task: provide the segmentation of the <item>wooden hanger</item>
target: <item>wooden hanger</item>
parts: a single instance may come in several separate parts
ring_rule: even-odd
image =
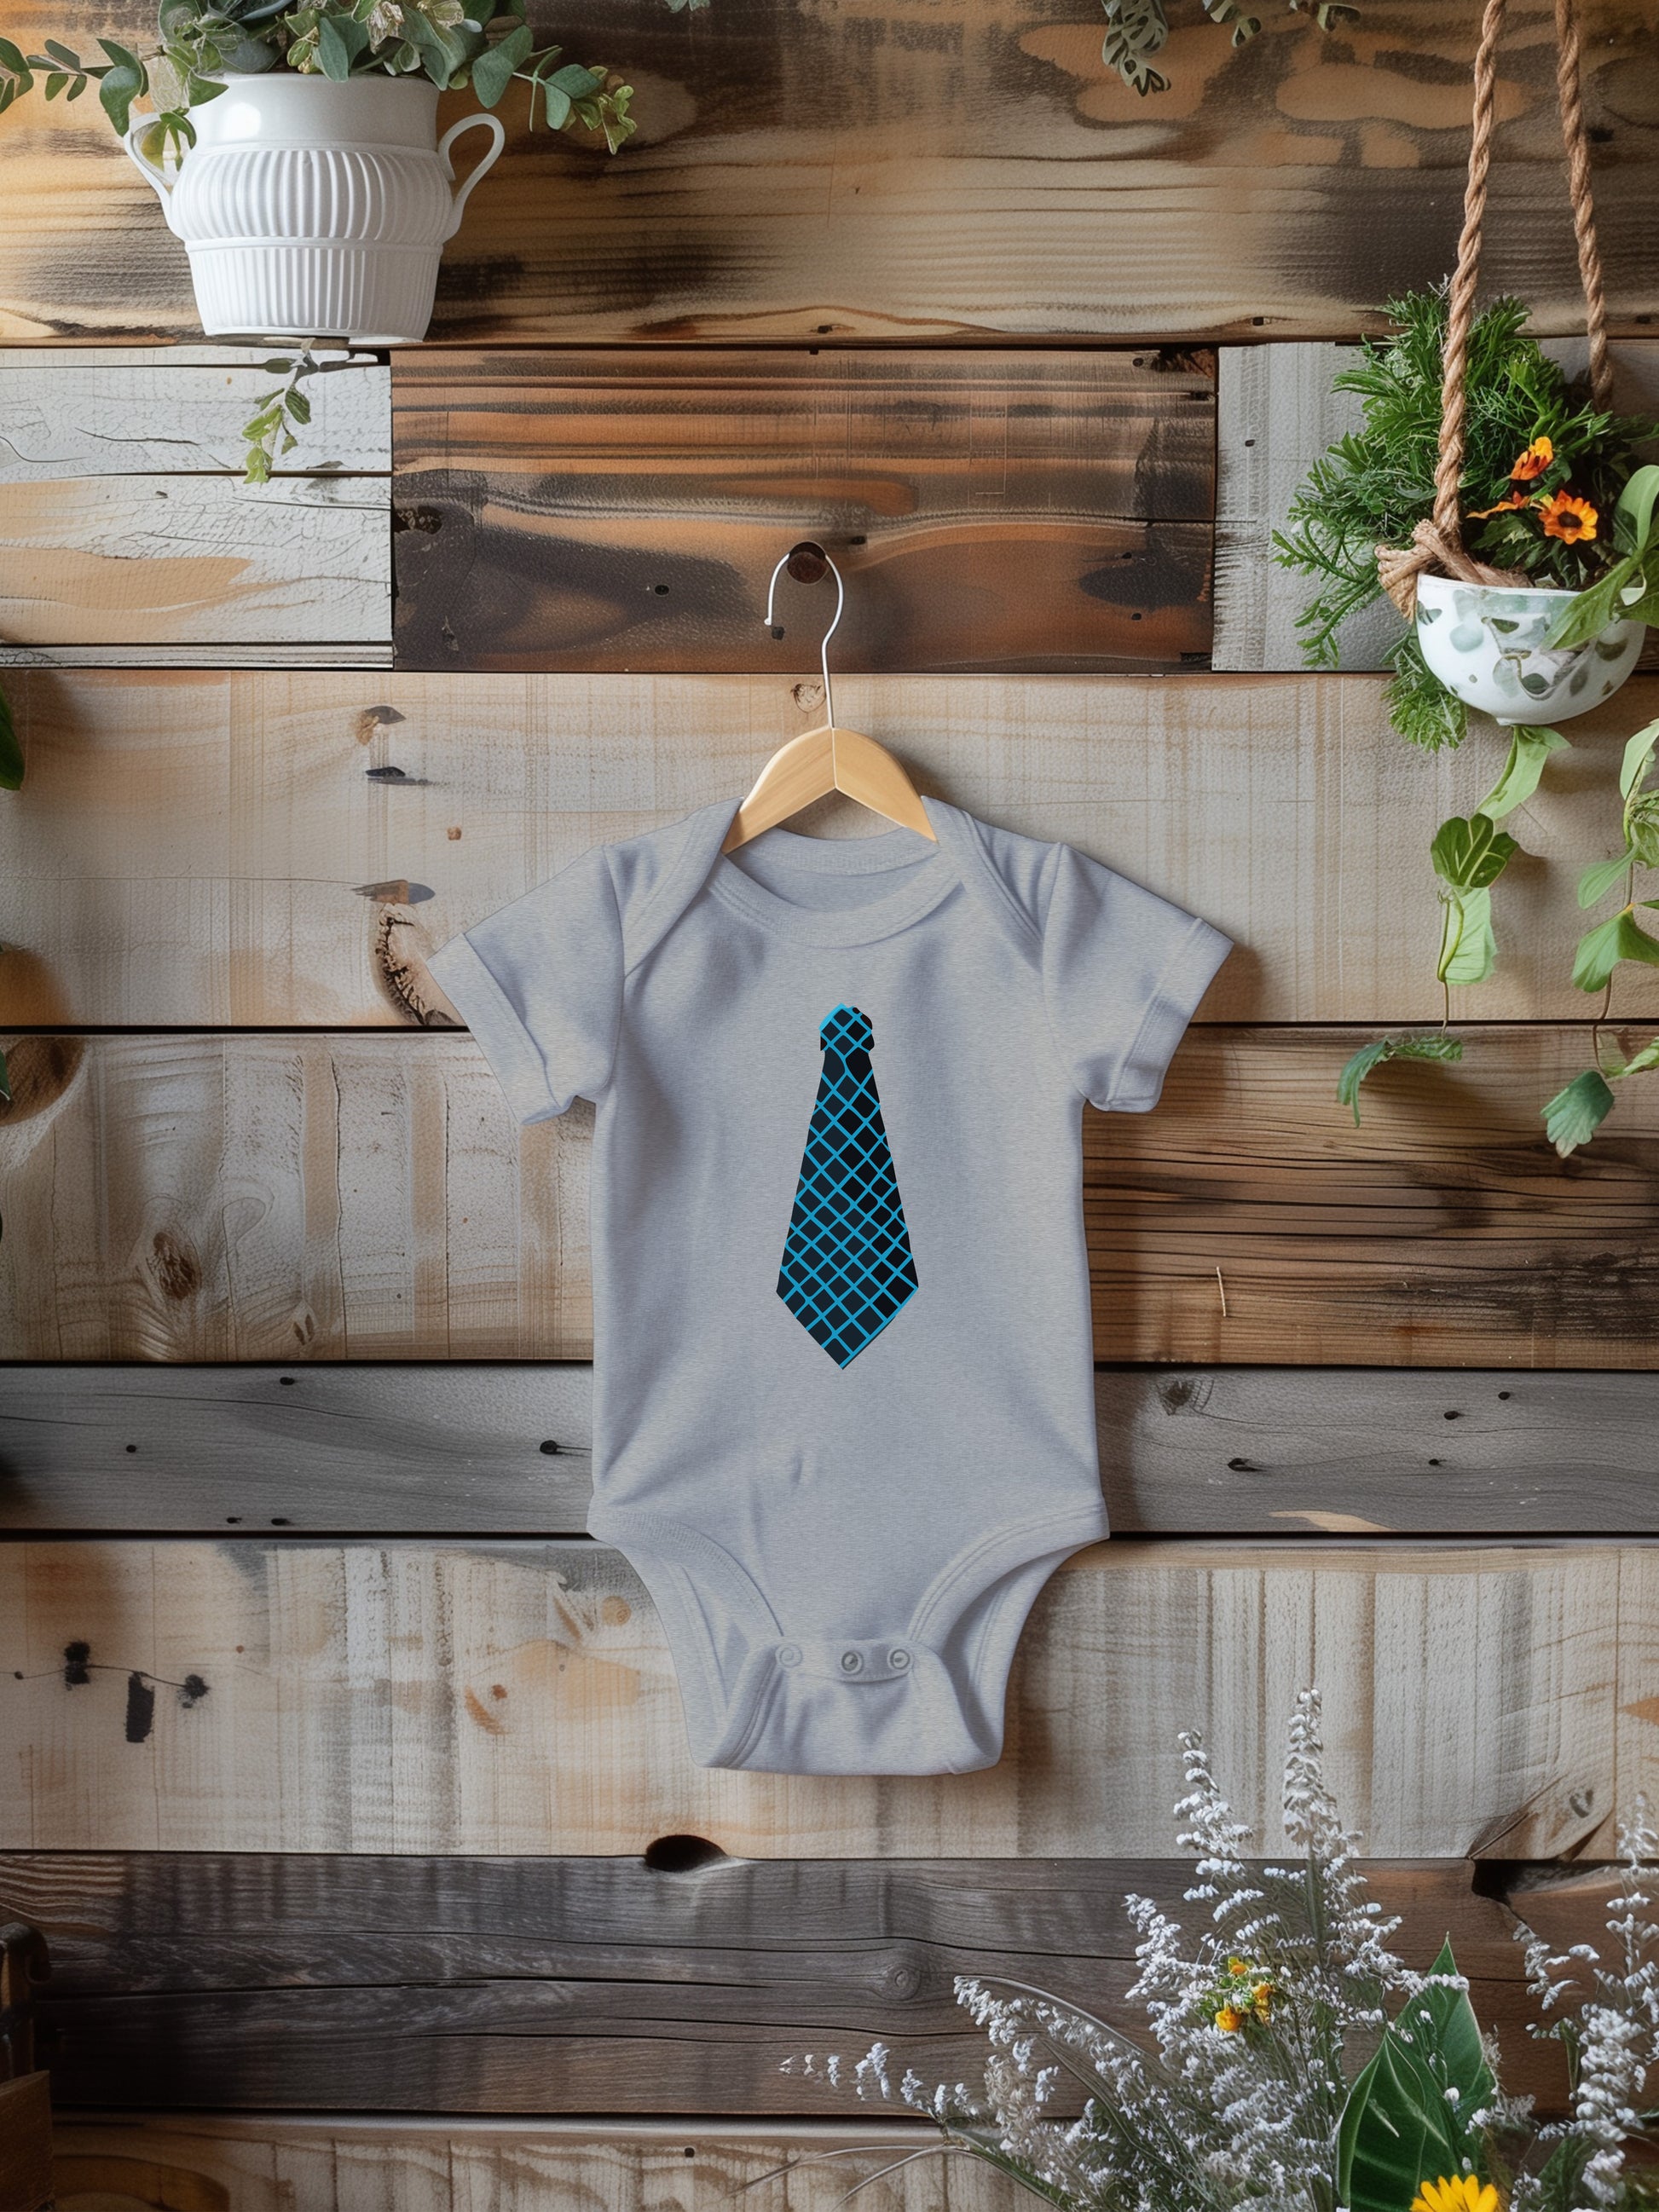
[[[727,854],[830,793],[839,792],[895,823],[937,842],[921,797],[907,771],[892,754],[868,735],[836,725],[827,647],[842,618],[845,595],[841,573],[821,547],[809,541],[797,545],[774,568],[764,621],[771,628],[777,578],[786,567],[799,581],[816,582],[827,569],[836,577],[836,612],[822,641],[821,659],[827,720],[823,725],[788,742],[773,754],[738,810],[720,849]]]

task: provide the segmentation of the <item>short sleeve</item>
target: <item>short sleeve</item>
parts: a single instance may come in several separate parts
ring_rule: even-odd
[[[1042,983],[1050,1021],[1063,1060],[1077,1090],[1099,1109],[1146,1112],[1157,1103],[1168,1064],[1204,993],[1231,948],[1230,939],[1205,921],[1066,847],[1056,847],[1042,923]]]
[[[623,973],[623,940],[617,898],[604,852],[595,849],[546,883],[447,944],[430,963],[432,974],[465,1018],[520,1121],[528,1122],[562,1115],[577,1096],[596,1100],[610,1081],[620,1020]]]

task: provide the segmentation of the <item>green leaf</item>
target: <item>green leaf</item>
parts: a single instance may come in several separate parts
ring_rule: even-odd
[[[452,76],[465,58],[465,52],[455,46],[446,34],[416,7],[410,6],[403,10],[403,27],[406,39],[419,50],[422,67],[428,78],[441,88],[447,88]]]
[[[46,54],[71,72],[79,73],[82,66],[78,55],[57,40],[48,38],[43,42]],[[1659,471],[1655,471],[1656,476],[1659,476]]]
[[[1560,1157],[1565,1158],[1589,1139],[1613,1106],[1614,1097],[1607,1081],[1594,1068],[1578,1075],[1546,1104],[1541,1112],[1547,1137]]]
[[[1496,965],[1497,945],[1492,919],[1490,890],[1481,887],[1468,890],[1445,892],[1441,949],[1437,966],[1437,980],[1451,986],[1475,985],[1487,981]]]
[[[294,420],[303,425],[310,422],[312,416],[311,402],[303,392],[296,389],[288,392],[283,404]]]
[[[0,788],[15,790],[21,787],[24,775],[24,761],[11,708],[4,693],[0,690]]]
[[[471,85],[485,108],[494,108],[504,95],[515,72],[530,56],[534,46],[534,35],[528,25],[521,21],[504,38],[476,58],[471,68]]]
[[[1659,508],[1659,465],[1647,465],[1634,471],[1621,490],[1614,508],[1612,526],[1615,543],[1626,552],[1641,554],[1653,541],[1656,535],[1656,510]]]
[[[125,137],[130,127],[131,104],[148,89],[147,79],[142,69],[112,66],[103,75],[99,89],[100,100],[115,131]]]
[[[1615,858],[1591,866],[1581,877],[1577,890],[1577,902],[1582,909],[1596,904],[1626,874],[1635,856],[1629,848]]]
[[[1516,839],[1497,830],[1490,817],[1479,811],[1468,818],[1452,817],[1442,824],[1431,846],[1431,858],[1437,873],[1455,892],[1487,887],[1498,878],[1518,847]]]
[[[1659,1036],[1655,1036],[1615,1073],[1620,1079],[1638,1073],[1649,1072],[1659,1066]]]
[[[1570,748],[1569,741],[1553,729],[1516,725],[1513,732],[1509,755],[1503,771],[1492,790],[1480,804],[1477,813],[1496,822],[1534,795],[1539,785],[1546,762],[1553,752]]]
[[[318,57],[325,74],[336,82],[349,78],[355,61],[368,47],[370,42],[368,27],[349,15],[323,15],[318,23]]]
[[[1576,953],[1572,980],[1576,987],[1589,994],[1603,990],[1619,963],[1627,960],[1659,967],[1659,941],[1643,930],[1627,908],[1582,937]]]
[[[1403,2212],[1424,2181],[1460,2174],[1466,2158],[1477,2161],[1480,2145],[1468,2120],[1490,2100],[1495,2085],[1481,2050],[1479,2027],[1465,1990],[1443,1985],[1457,1974],[1449,1942],[1431,1971],[1440,1980],[1405,2003],[1373,2058],[1354,2082],[1338,2126],[1338,2183],[1340,2202],[1352,2212]]]
[[[27,63],[22,50],[9,39],[0,36],[0,66],[18,76],[27,76],[29,73]]]
[[[1621,797],[1627,801],[1644,781],[1652,763],[1656,750],[1659,749],[1659,720],[1655,720],[1637,732],[1627,743],[1623,754],[1620,785]]]
[[[1377,1066],[1395,1059],[1442,1062],[1458,1062],[1463,1058],[1463,1041],[1443,1032],[1384,1037],[1364,1046],[1347,1060],[1339,1076],[1336,1091],[1337,1103],[1351,1107],[1356,1127],[1361,1125],[1359,1096],[1361,1086]]]

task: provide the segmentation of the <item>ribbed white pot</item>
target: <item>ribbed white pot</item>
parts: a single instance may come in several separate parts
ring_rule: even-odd
[[[176,170],[158,167],[138,148],[148,118],[128,133],[127,151],[160,197],[170,227],[186,246],[204,332],[279,339],[334,336],[362,344],[410,343],[423,337],[430,319],[441,246],[458,228],[468,195],[500,155],[506,134],[495,115],[474,113],[436,139],[437,88],[424,80],[368,75],[344,82],[278,70],[231,79],[226,93],[191,112],[198,139]],[[483,126],[494,141],[457,192],[449,149],[464,131]]]

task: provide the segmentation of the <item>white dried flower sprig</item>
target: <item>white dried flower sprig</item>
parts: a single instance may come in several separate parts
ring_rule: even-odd
[[[1133,1997],[1144,2008],[1147,2033],[1138,2041],[1064,1998],[989,1976],[958,1978],[955,1994],[988,2043],[982,2083],[927,2083],[910,2067],[895,2080],[892,2052],[879,2042],[851,2066],[836,2054],[789,2062],[784,2070],[929,2118],[942,2132],[939,2148],[983,2160],[1061,2212],[1341,2212],[1337,2137],[1356,2045],[1370,2050],[1393,1999],[1402,2000],[1392,2033],[1412,2048],[1434,1991],[1468,1991],[1460,1974],[1409,1972],[1389,1946],[1398,1926],[1367,1893],[1355,1837],[1343,1828],[1324,1778],[1317,1696],[1300,1696],[1289,1727],[1282,1797],[1284,1833],[1294,1855],[1280,1865],[1249,1862],[1249,1830],[1234,1819],[1197,1735],[1182,1738],[1187,1788],[1176,1809],[1182,1844],[1195,1855],[1187,1902],[1205,1908],[1195,1936],[1144,1897],[1125,1901],[1138,1936]],[[1540,2128],[1526,2099],[1510,2098],[1497,2086],[1498,2050],[1483,2038],[1492,2087],[1470,2119],[1506,2212],[1639,2212],[1624,2175],[1625,2142],[1641,2124],[1645,2081],[1659,2058],[1659,1933],[1646,1887],[1659,1847],[1644,1806],[1620,1838],[1625,1869],[1608,1923],[1613,1963],[1587,1944],[1559,1954],[1523,1928],[1528,1979],[1545,2020],[1533,2033],[1559,2038],[1569,2053],[1572,2102],[1565,2119]],[[1420,2056],[1454,2111],[1465,2097],[1431,2042]],[[1080,2100],[1079,2118],[1056,2116]]]

